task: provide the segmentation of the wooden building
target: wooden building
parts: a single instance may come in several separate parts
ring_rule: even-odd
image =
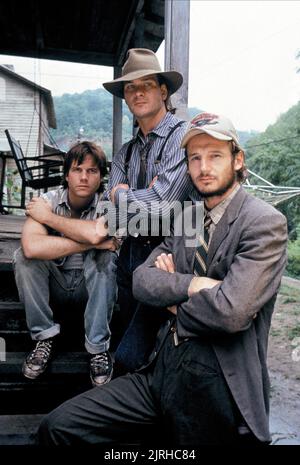
[[[50,90],[40,86],[16,73],[11,65],[0,65],[0,157],[2,162],[0,167],[1,177],[2,175],[2,170],[5,169],[3,186],[1,185],[9,204],[16,204],[11,200],[12,192],[7,186],[5,176],[8,175],[12,180],[14,187],[20,186],[21,181],[19,173],[13,174],[16,170],[16,166],[14,160],[8,156],[10,150],[6,136],[4,132],[7,128],[12,136],[19,141],[22,147],[25,157],[35,157],[55,152],[59,150],[51,145],[51,138],[49,128],[56,128],[56,120],[53,99]],[[7,164],[3,169],[3,164],[4,157]],[[27,190],[27,195],[29,195],[30,190]],[[33,165],[34,161],[29,163]]]
[[[7,140],[3,130],[9,129],[14,137],[19,140],[23,148],[25,156],[35,157],[49,151],[51,144],[49,133],[49,128],[56,128],[56,122],[54,106],[51,91],[42,87],[14,72],[13,67],[6,65],[0,65],[0,151],[7,147]]]

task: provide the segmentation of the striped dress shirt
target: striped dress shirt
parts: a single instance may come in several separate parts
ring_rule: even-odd
[[[155,128],[151,131],[150,136],[153,140],[147,157],[146,186],[148,186],[156,175],[157,179],[152,188],[137,189],[137,181],[140,168],[140,150],[148,141],[148,135],[145,139],[140,129],[134,139],[128,171],[126,176],[125,163],[126,155],[129,143],[124,144],[119,152],[113,157],[112,167],[107,189],[104,195],[103,199],[110,199],[110,191],[118,184],[128,184],[130,189],[118,189],[115,196],[115,202],[118,207],[122,193],[122,202],[140,204],[143,211],[147,210],[147,213],[154,212],[153,207],[153,202],[158,202],[165,201],[169,203],[175,200],[182,202],[188,198],[192,185],[189,177],[187,173],[187,167],[184,150],[180,148],[180,144],[186,129],[187,122],[176,129],[166,142],[161,159],[160,163],[156,163],[160,150],[169,132],[180,120],[168,111],[164,117]],[[165,210],[161,208],[159,216],[163,216]],[[128,214],[128,218],[133,215]]]

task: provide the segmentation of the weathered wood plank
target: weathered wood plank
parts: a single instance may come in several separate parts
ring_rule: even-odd
[[[26,219],[26,215],[0,215],[0,238],[11,238],[12,236],[16,236],[20,238],[23,226]]]
[[[12,260],[14,251],[20,246],[20,239],[4,239],[0,237],[0,271],[11,271],[12,269]]]
[[[121,99],[113,95],[113,141],[112,154],[112,158],[117,154],[120,149],[122,145],[122,99]],[[114,66],[114,79],[115,79],[121,76],[121,66]]]
[[[12,259],[14,251],[20,246],[20,242],[21,234],[24,223],[26,219],[26,215],[0,215],[0,271],[10,271],[12,268]]]
[[[86,352],[65,352],[56,354],[56,355],[50,363],[46,373],[44,374],[43,379],[48,378],[53,374],[58,375],[71,374],[75,375],[82,374],[89,374],[89,354]],[[6,374],[15,374],[20,375],[20,379],[23,380],[23,377],[21,368],[27,353],[25,352],[7,352],[6,357],[6,361],[0,364],[0,372],[3,377]],[[0,387],[4,384],[0,383]]]
[[[26,445],[26,446],[35,444],[35,435],[38,429],[40,423],[44,415],[40,414],[33,415],[0,415],[0,446],[7,446]]]

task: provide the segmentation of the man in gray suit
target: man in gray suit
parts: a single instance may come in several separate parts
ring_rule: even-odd
[[[191,207],[189,228],[178,235],[177,225],[187,216],[178,216],[174,225],[174,233],[163,242],[135,272],[133,285],[136,298],[169,316],[159,331],[155,348],[147,363],[135,373],[117,378],[100,389],[91,390],[67,402],[45,418],[40,429],[40,437],[43,444],[75,444],[81,441],[92,444],[102,444],[114,441],[140,443],[153,427],[158,432],[158,425],[162,426],[161,443],[193,446],[231,444],[268,444],[270,440],[268,421],[269,403],[269,382],[266,363],[268,333],[277,293],[286,261],[286,221],[283,215],[266,203],[248,194],[241,186],[245,171],[244,156],[235,130],[230,120],[218,115],[203,113],[192,119],[181,144],[186,150],[188,169],[195,188],[195,195],[200,194],[204,202],[204,227],[195,230],[194,238],[190,236],[191,226],[197,226],[197,207]]]

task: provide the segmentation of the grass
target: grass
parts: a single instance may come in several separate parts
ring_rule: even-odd
[[[300,289],[297,288],[288,284],[282,284],[279,291],[281,298],[282,305],[283,305],[277,313],[275,313],[273,321],[270,332],[270,335],[273,337],[285,338],[286,342],[291,341],[295,338],[300,336],[300,323],[299,319],[300,315]]]
[[[283,304],[290,303],[294,303],[299,301],[295,298],[293,297],[287,297],[284,301],[283,299]]]
[[[272,337],[276,337],[281,335],[281,330],[275,329],[271,327],[270,334]]]
[[[286,284],[282,284],[279,290],[279,294],[280,294],[287,297],[286,301],[282,302],[284,303],[288,303],[293,302],[291,303],[299,302],[300,305],[300,289],[294,288],[296,287],[289,286]]]
[[[287,330],[287,335],[289,340],[292,340],[297,337],[300,337],[300,324],[297,324],[296,326]]]

